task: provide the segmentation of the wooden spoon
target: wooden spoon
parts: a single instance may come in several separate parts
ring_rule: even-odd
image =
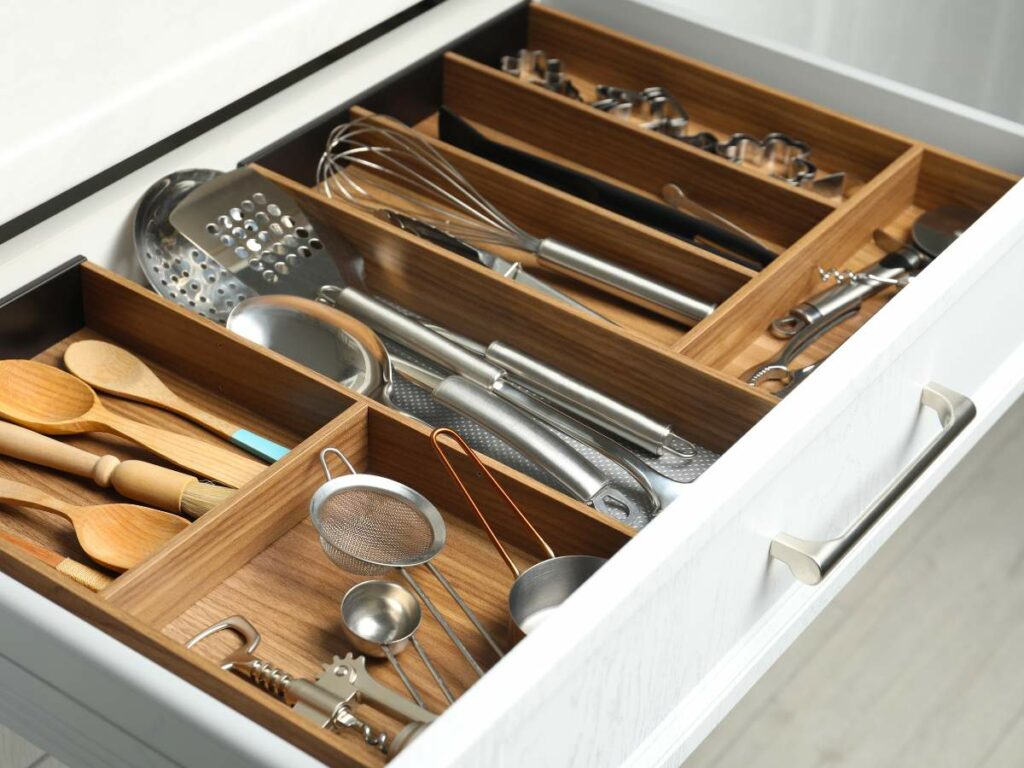
[[[189,525],[187,521],[172,514],[133,504],[108,504],[88,506],[79,506],[66,503],[30,486],[7,479],[0,479],[0,501],[48,511],[59,515],[71,522],[81,547],[93,560],[113,570],[123,571],[141,563],[165,546],[169,540]]]
[[[288,449],[216,415],[212,414],[185,400],[168,388],[160,378],[140,359],[130,352],[116,345],[98,340],[83,340],[71,344],[64,353],[64,362],[69,371],[96,389],[129,399],[152,405],[182,416],[219,435],[264,460],[275,461],[287,454]]]
[[[178,465],[222,484],[237,488],[257,476],[265,467],[259,463],[209,443],[135,421],[111,412],[105,408],[89,385],[72,375],[57,368],[32,361],[11,359],[0,361],[0,416],[45,434],[77,434],[89,432],[105,432],[125,438]]]

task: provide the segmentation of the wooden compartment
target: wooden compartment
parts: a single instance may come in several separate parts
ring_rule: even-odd
[[[911,142],[903,137],[712,66],[543,5],[533,5],[529,17],[526,48],[544,50],[549,57],[560,59],[569,78],[580,90],[584,99],[590,100],[598,83],[637,90],[652,86],[662,86],[679,100],[690,116],[690,134],[709,129],[721,139],[738,132],[760,137],[777,131],[810,144],[810,158],[822,174],[844,171],[849,175],[847,196],[875,176],[908,149]],[[496,68],[499,61],[483,61]]]
[[[445,55],[443,104],[493,139],[610,180],[658,200],[664,184],[677,183],[697,201],[735,222],[776,250],[791,245],[837,207],[819,196],[689,146],[673,138],[644,129],[511,76],[466,57],[451,53]]]
[[[173,643],[182,643],[202,629],[231,614],[243,614],[263,635],[260,656],[298,676],[316,677],[323,662],[352,650],[342,631],[339,603],[346,590],[368,577],[341,572],[323,553],[308,515],[310,495],[325,481],[317,455],[320,447],[341,446],[360,471],[382,475],[407,484],[428,496],[442,512],[448,531],[447,543],[434,562],[502,647],[508,649],[506,603],[513,577],[502,562],[434,452],[428,434],[370,407],[337,422],[310,442],[302,460],[292,464],[263,498],[268,518],[289,519],[295,524],[242,567],[218,570],[219,583],[211,589],[198,590],[172,581],[180,565],[170,560],[162,567],[156,562],[147,577],[147,587],[177,607],[185,591],[188,604],[181,613],[165,610],[146,619]],[[533,521],[557,553],[611,555],[629,539],[628,530],[580,505],[567,502],[527,478],[500,470],[491,462],[503,486]],[[544,558],[465,457],[450,449],[460,471],[518,564],[528,566]],[[456,697],[473,684],[476,676],[434,620],[425,611],[418,638]],[[421,566],[410,571],[485,670],[497,663],[497,657],[431,574]],[[320,733],[317,744],[302,744],[332,764],[375,764],[383,761],[355,735]],[[433,711],[442,712],[445,705],[432,678],[411,650],[398,659]],[[255,702],[265,711],[263,721],[277,729],[295,717],[287,708],[253,687]],[[384,660],[369,660],[370,673],[394,690],[404,691],[399,678]],[[359,714],[394,733],[401,726],[361,706]],[[216,662],[223,646],[199,646],[195,651]],[[405,583],[400,575],[393,573],[379,577]],[[236,505],[236,516],[247,515],[246,504]]]
[[[885,254],[873,241],[873,230],[880,229],[902,242],[911,242],[911,228],[919,216],[931,209],[948,205],[964,206],[984,212],[1015,183],[1016,177],[931,148],[918,148],[895,164],[866,188],[867,195],[839,210],[831,220],[811,233],[736,295],[695,333],[687,336],[676,349],[682,353],[735,377],[777,353],[786,342],[771,335],[767,327],[774,318],[786,315],[790,308],[827,288],[819,278],[818,267],[858,271],[869,267]],[[798,367],[829,355],[897,293],[890,288],[866,301],[857,315],[823,336],[799,357],[793,366]],[[775,384],[765,384],[766,392],[776,388]]]
[[[653,416],[674,425],[680,434],[717,452],[726,449],[770,409],[773,400],[699,364],[691,363],[635,333],[613,327],[515,283],[392,226],[337,199],[330,198],[263,168],[262,172],[291,192],[318,227],[332,229],[349,240],[366,261],[368,289],[434,322],[485,344],[497,338]]]
[[[389,477],[423,492],[441,511],[448,531],[446,546],[434,561],[506,650],[506,601],[512,578],[436,455],[426,428],[281,359],[87,262],[73,266],[0,309],[4,329],[20,325],[21,352],[31,351],[29,340],[42,347],[33,357],[54,364],[67,344],[79,338],[107,338],[143,356],[170,385],[211,409],[295,447],[284,457],[180,534],[167,547],[96,595],[0,540],[0,568],[331,765],[379,765],[384,759],[352,732],[337,734],[318,729],[269,694],[210,663],[227,647],[224,636],[188,652],[183,642],[209,624],[233,614],[246,615],[264,636],[258,656],[296,675],[315,677],[323,663],[352,650],[341,631],[338,604],[345,591],[365,577],[340,572],[323,554],[308,516],[310,496],[325,480],[318,456],[324,447],[339,447],[359,470]],[[484,460],[558,554],[613,555],[632,535],[631,529],[489,459]],[[493,527],[522,567],[543,559],[525,530],[502,508],[493,491],[458,448],[448,452],[471,491],[489,513]],[[457,696],[477,678],[427,613],[417,636]],[[485,669],[499,660],[431,575],[420,567],[416,578]],[[3,459],[0,474],[42,484],[72,501],[115,500],[116,496],[53,472]],[[0,513],[0,528],[19,532],[52,549],[85,561],[63,525],[49,526],[43,515],[22,516],[5,507]],[[441,711],[443,702],[425,668],[408,653],[400,660],[432,709]],[[109,405],[156,424],[195,431],[144,405]],[[126,457],[139,454],[123,444],[71,438],[76,444]],[[371,673],[383,683],[401,692],[401,681],[386,663],[370,660]],[[54,299],[69,299],[66,324],[40,312]],[[402,725],[361,706],[359,715],[394,734]]]
[[[276,362],[254,347],[210,323],[198,322],[194,317],[133,283],[102,269],[83,262],[0,309],[5,334],[2,342],[6,357],[23,357],[60,367],[63,351],[76,339],[103,339],[122,346],[142,358],[173,391],[202,408],[291,448],[356,402],[351,396],[292,365]],[[80,505],[127,500],[85,479],[0,455],[0,475],[43,489],[57,497]],[[90,562],[77,543],[70,524],[53,514],[4,505],[0,528],[81,562]],[[247,485],[258,485],[271,467],[259,472],[260,461],[196,425],[153,407],[100,393],[100,402],[111,412],[199,440],[251,461],[257,473]],[[111,454],[121,459],[140,458],[168,467],[170,463],[125,440],[110,435],[91,433],[55,438],[99,455]],[[188,538],[190,530],[180,535],[171,545]]]

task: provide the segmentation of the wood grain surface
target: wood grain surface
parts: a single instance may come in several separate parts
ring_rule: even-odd
[[[464,57],[450,53],[445,56],[444,101],[457,114],[484,124],[659,196],[663,184],[678,183],[700,201],[768,241],[785,246],[791,244],[836,207],[819,196],[689,146],[673,138],[636,127],[593,108],[526,83]]]
[[[635,89],[661,85],[678,98],[697,124],[724,136],[739,132],[761,136],[778,131],[811,144],[811,157],[824,172],[846,171],[867,182],[907,149],[910,141],[889,131],[718,68],[546,6],[532,6],[529,22],[529,48],[545,50],[550,56],[561,58],[571,78],[577,71],[583,80]]]

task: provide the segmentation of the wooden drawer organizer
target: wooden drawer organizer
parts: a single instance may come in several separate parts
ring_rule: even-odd
[[[775,405],[776,397],[742,384],[737,375],[780,345],[764,331],[770,321],[818,289],[814,267],[858,268],[882,255],[870,242],[874,228],[905,238],[915,217],[924,209],[953,202],[986,209],[1014,183],[1014,178],[540,6],[523,6],[463,38],[453,47],[251,157],[260,170],[292,191],[319,226],[342,232],[367,259],[369,289],[480,342],[499,338],[675,426],[677,432],[715,451],[725,451]],[[495,633],[504,636],[504,597],[511,580],[433,454],[427,428],[239,338],[100,268],[77,262],[0,306],[3,354],[56,363],[69,340],[98,335],[142,355],[172,386],[202,406],[295,448],[148,560],[96,596],[0,542],[0,568],[331,765],[374,765],[381,759],[354,735],[322,733],[263,692],[209,663],[217,646],[189,653],[180,644],[195,631],[231,613],[247,615],[264,634],[261,656],[298,675],[316,675],[319,664],[346,650],[337,606],[341,593],[359,579],[338,571],[322,555],[308,517],[309,496],[322,481],[317,452],[330,445],[341,447],[360,469],[408,483],[429,497],[445,514],[450,540],[437,562]],[[366,111],[392,113],[434,137],[437,109],[443,102],[487,134],[653,196],[670,180],[783,250],[771,266],[756,272],[452,148],[437,145],[494,203],[527,229],[558,237],[720,304],[715,313],[692,328],[678,325],[554,276],[543,277],[622,324],[613,328],[320,194],[311,177],[329,129],[348,116]],[[537,47],[563,59],[576,84],[665,85],[688,107],[696,124],[722,133],[780,131],[809,141],[823,170],[846,170],[860,180],[850,197],[837,204],[510,77],[494,68],[502,55]],[[488,461],[558,553],[615,554],[633,531],[497,462]],[[0,524],[63,554],[84,560],[64,522],[4,508]],[[115,497],[86,483],[14,461],[0,460],[0,474],[49,487],[58,496],[85,503]],[[457,693],[472,685],[472,674],[432,621],[426,618],[419,636]],[[157,410],[103,397],[110,408],[208,440],[209,435]],[[833,349],[887,301],[884,295],[869,302],[856,319],[826,337],[807,355],[812,360]],[[421,581],[482,660],[495,662],[435,583]],[[523,562],[539,559],[520,528],[499,515],[498,530]],[[68,441],[125,458],[138,453],[121,441],[87,437]],[[405,666],[431,705],[441,706],[426,671],[409,654]],[[397,690],[401,686],[387,665],[374,664],[374,674]],[[473,490],[487,498],[488,488],[469,472]]]
[[[884,255],[871,240],[875,228],[906,240],[915,217],[930,208],[954,203],[985,210],[1014,184],[1017,177],[934,148],[541,5],[527,5],[457,43],[453,50],[352,101],[249,159],[312,188],[315,165],[330,129],[347,118],[373,111],[394,115],[436,140],[438,107],[443,104],[489,137],[658,199],[663,184],[677,182],[690,194],[782,251],[771,265],[758,272],[440,142],[436,145],[492,203],[527,230],[542,236],[554,236],[720,305],[712,315],[690,329],[548,272],[542,277],[617,322],[620,328],[601,327],[601,337],[664,350],[707,374],[722,374],[731,380],[784,345],[766,331],[770,321],[823,288],[815,268],[859,269]],[[522,49],[540,49],[564,62],[567,74],[586,96],[596,82],[635,88],[661,84],[677,96],[690,113],[694,130],[709,129],[724,137],[737,131],[760,136],[775,130],[808,141],[821,172],[846,171],[851,179],[845,199],[835,202],[502,73],[497,66],[501,57]],[[836,348],[895,294],[890,290],[868,301],[857,316],[823,337],[797,360],[797,365],[819,359]],[[513,304],[528,290],[505,282],[495,287]],[[578,316],[574,312],[547,301],[552,316]],[[626,399],[650,382],[630,378]],[[771,382],[754,396],[775,402]],[[530,266],[533,258],[517,250],[506,253]],[[491,307],[492,319],[506,319],[505,307]],[[468,335],[478,319],[464,318]],[[486,322],[488,338],[500,323]],[[479,268],[458,264],[466,274]],[[564,347],[552,359],[563,360]]]

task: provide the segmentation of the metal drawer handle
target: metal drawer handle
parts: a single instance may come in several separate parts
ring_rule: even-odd
[[[891,506],[920,476],[976,416],[976,407],[969,398],[938,384],[931,383],[923,389],[921,400],[923,405],[934,410],[938,415],[943,429],[910,465],[885,488],[864,513],[837,538],[826,541],[809,541],[783,533],[777,534],[770,546],[769,556],[787,564],[795,577],[809,585],[817,585],[861,539]]]

